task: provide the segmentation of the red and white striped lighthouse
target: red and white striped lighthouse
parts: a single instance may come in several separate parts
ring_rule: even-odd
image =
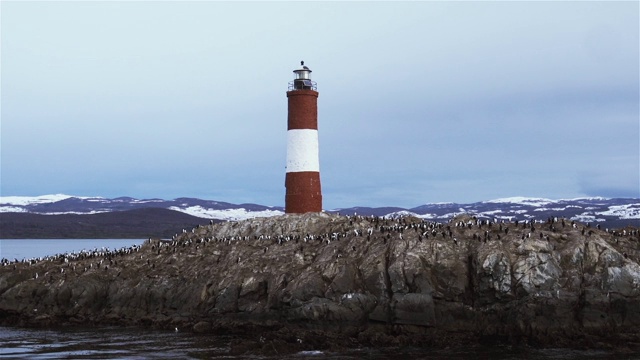
[[[288,100],[288,123],[287,140],[285,213],[297,213],[322,212],[322,199],[319,166],[317,113],[317,99],[319,94],[316,90],[316,83],[311,80],[310,76],[311,70],[301,61],[301,68],[294,71],[294,80],[290,82],[287,94]]]

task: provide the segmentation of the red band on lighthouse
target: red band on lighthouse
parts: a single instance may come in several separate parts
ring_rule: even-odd
[[[317,103],[318,93],[315,89],[315,83],[310,80],[311,70],[302,64],[302,69],[294,70],[295,78],[290,84],[287,94],[288,100],[288,121],[287,144],[286,176],[285,185],[286,189],[285,208],[286,213],[322,212],[322,200],[320,180],[319,165],[317,114]]]

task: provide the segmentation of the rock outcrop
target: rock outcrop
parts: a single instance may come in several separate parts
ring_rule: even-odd
[[[0,323],[7,325],[132,324],[184,329],[199,332],[230,332],[256,335],[253,341],[232,346],[238,351],[263,347],[266,340],[274,350],[286,343],[298,350],[307,347],[364,345],[444,345],[460,342],[506,342],[556,346],[639,346],[640,338],[640,243],[637,229],[623,229],[612,232],[562,220],[539,223],[488,223],[463,215],[443,224],[425,222],[416,218],[383,219],[372,217],[350,217],[320,213],[280,216],[203,226],[184,232],[171,241],[149,240],[139,248],[61,255],[26,263],[13,263],[0,267]]]

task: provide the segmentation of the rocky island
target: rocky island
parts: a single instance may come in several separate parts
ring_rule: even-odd
[[[224,222],[184,230],[168,240],[150,239],[141,246],[119,249],[97,249],[21,261],[3,259],[0,268],[0,324],[25,326],[104,325],[138,325],[206,333],[239,333],[244,340],[233,340],[231,351],[238,354],[246,352],[281,353],[311,349],[335,349],[357,346],[449,346],[457,344],[515,343],[532,345],[627,349],[640,349],[640,236],[637,228],[611,229],[551,217],[541,221],[506,222],[463,215],[441,224],[412,217],[388,218],[315,213]]]

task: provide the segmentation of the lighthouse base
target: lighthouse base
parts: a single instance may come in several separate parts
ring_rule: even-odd
[[[320,172],[291,172],[286,174],[285,185],[286,189],[285,204],[285,213],[297,213],[322,212],[322,201],[320,177]]]

